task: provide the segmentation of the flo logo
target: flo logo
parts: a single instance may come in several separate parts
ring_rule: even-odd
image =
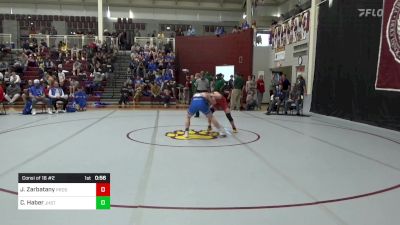
[[[189,131],[189,138],[184,137],[184,131],[180,130],[176,130],[178,131],[168,132],[164,135],[173,139],[180,140],[207,140],[216,139],[219,135],[219,133],[217,132],[210,132],[206,130],[202,130],[198,131],[192,130]]]
[[[382,17],[383,15],[383,9],[358,9],[359,13],[359,17]]]

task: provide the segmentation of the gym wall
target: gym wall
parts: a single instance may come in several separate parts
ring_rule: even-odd
[[[182,69],[189,69],[191,75],[192,74],[202,71],[208,71],[215,74],[215,66],[220,65],[235,65],[235,69],[237,73],[244,75],[244,78],[247,79],[247,76],[252,74],[253,58],[253,30],[248,30],[243,32],[234,34],[227,34],[220,37],[215,36],[185,37],[176,37],[176,49],[177,63],[180,68],[177,68],[179,74],[182,74]],[[184,81],[184,77],[178,76],[178,82]]]
[[[320,6],[315,68],[315,73],[313,89],[311,111],[317,113],[370,124],[397,130],[400,130],[400,92],[375,90],[375,83],[377,70],[381,31],[382,18],[371,14],[360,16],[360,9],[374,9],[376,13],[382,7],[383,1],[379,0],[334,0],[331,8],[326,1]]]

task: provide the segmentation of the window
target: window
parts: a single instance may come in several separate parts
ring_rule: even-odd
[[[255,45],[258,46],[262,47],[271,46],[270,39],[270,34],[262,33],[257,33],[256,38]]]

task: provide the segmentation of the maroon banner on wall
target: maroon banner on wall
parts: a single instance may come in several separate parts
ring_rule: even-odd
[[[384,9],[382,25],[381,38],[380,49],[377,73],[377,77],[375,87],[378,90],[396,91],[400,91],[400,0],[384,0]]]
[[[239,33],[227,34],[220,37],[214,36],[180,37],[176,37],[176,55],[178,67],[177,69],[178,77],[178,82],[183,82],[185,79],[178,74],[182,74],[182,69],[188,69],[190,74],[194,74],[203,71],[208,71],[215,74],[215,67],[223,65],[235,65],[235,72],[244,75],[245,78],[252,74],[253,56],[253,30],[250,29]]]

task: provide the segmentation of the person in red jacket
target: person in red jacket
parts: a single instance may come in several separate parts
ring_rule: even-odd
[[[5,96],[4,91],[4,90],[1,83],[0,84],[0,102],[6,101],[5,100],[4,94]]]
[[[261,111],[261,106],[263,98],[263,96],[265,92],[265,88],[264,77],[263,75],[259,75],[258,79],[256,83],[257,93],[257,106]]]

